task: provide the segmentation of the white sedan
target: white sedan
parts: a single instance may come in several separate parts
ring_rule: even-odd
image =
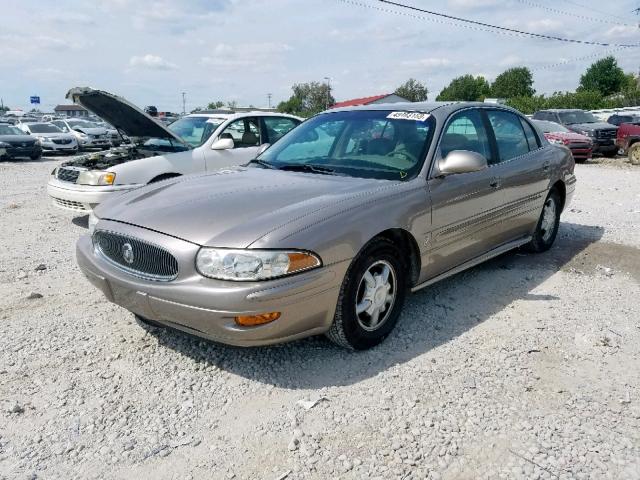
[[[216,170],[220,168],[244,164],[301,122],[300,118],[285,114],[257,111],[237,113],[230,111],[217,111],[187,115],[166,127],[127,101],[109,93],[88,88],[74,88],[66,96],[99,116],[132,139],[136,140],[138,144],[115,148],[108,152],[98,152],[64,163],[54,170],[48,184],[47,190],[55,206],[68,210],[87,213],[110,196],[128,191],[150,183],[177,176]]]

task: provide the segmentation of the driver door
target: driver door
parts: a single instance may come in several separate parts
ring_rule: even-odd
[[[219,134],[218,139],[224,138],[229,138],[233,139],[234,147],[227,150],[215,150],[208,147],[205,152],[206,167],[207,171],[214,170],[221,168],[245,164],[257,156],[260,146],[263,142],[259,119],[255,117],[245,117],[233,121],[226,126],[223,131]],[[214,144],[217,139],[214,139]]]
[[[435,158],[436,165],[428,182],[432,204],[432,232],[425,249],[427,258],[423,258],[423,281],[436,276],[475,258],[497,246],[503,241],[500,231],[499,211],[503,202],[502,197],[501,181],[499,174],[494,166],[498,161],[494,146],[490,140],[489,130],[484,114],[478,109],[468,109],[455,114],[451,117],[443,131]],[[487,158],[488,168],[481,171],[440,176],[437,166],[440,159],[444,159],[453,150],[465,150],[477,152]]]

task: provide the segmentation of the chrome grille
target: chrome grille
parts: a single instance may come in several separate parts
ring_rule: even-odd
[[[597,136],[598,138],[607,139],[612,139],[616,138],[617,132],[617,130],[613,129],[608,129],[606,130],[598,130],[597,132]]]
[[[75,183],[80,173],[79,170],[62,167],[59,167],[57,173],[57,178],[62,181],[65,181]]]
[[[56,138],[52,139],[52,140],[54,144],[62,145],[66,145],[72,143],[72,140],[70,139],[54,139]]]
[[[93,235],[94,249],[114,265],[130,274],[151,280],[160,281],[169,281],[175,279],[178,273],[178,264],[176,259],[165,249],[135,238],[104,230],[97,230]],[[126,253],[127,249],[131,255],[127,258]]]

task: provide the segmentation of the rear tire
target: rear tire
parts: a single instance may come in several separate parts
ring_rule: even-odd
[[[42,157],[42,153],[36,153],[38,154],[34,154],[30,155],[30,159],[34,161],[38,160]]]
[[[627,154],[629,162],[633,165],[640,165],[640,142],[638,143],[634,143],[628,150]]]
[[[544,205],[532,239],[529,243],[525,245],[525,249],[534,253],[540,253],[548,250],[553,244],[557,235],[559,225],[561,209],[561,200],[559,192],[554,188],[548,195]]]
[[[408,288],[406,276],[407,268],[403,261],[401,252],[393,242],[383,238],[376,238],[366,245],[349,267],[342,284],[333,323],[326,335],[332,342],[349,349],[362,350],[376,346],[385,339],[395,326],[401,313]]]

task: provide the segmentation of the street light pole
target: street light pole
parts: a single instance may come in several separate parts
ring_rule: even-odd
[[[331,78],[329,77],[324,77],[324,78],[327,82],[327,91],[326,96],[325,109],[328,109],[329,107],[330,95],[330,88],[331,88],[330,84]]]
[[[268,100],[268,107],[270,110],[271,106],[271,102],[272,94],[270,93],[267,94]]]
[[[183,110],[182,112],[184,116],[186,113],[186,107],[185,109],[186,102],[185,97],[186,99],[186,92],[182,92],[182,96]]]

